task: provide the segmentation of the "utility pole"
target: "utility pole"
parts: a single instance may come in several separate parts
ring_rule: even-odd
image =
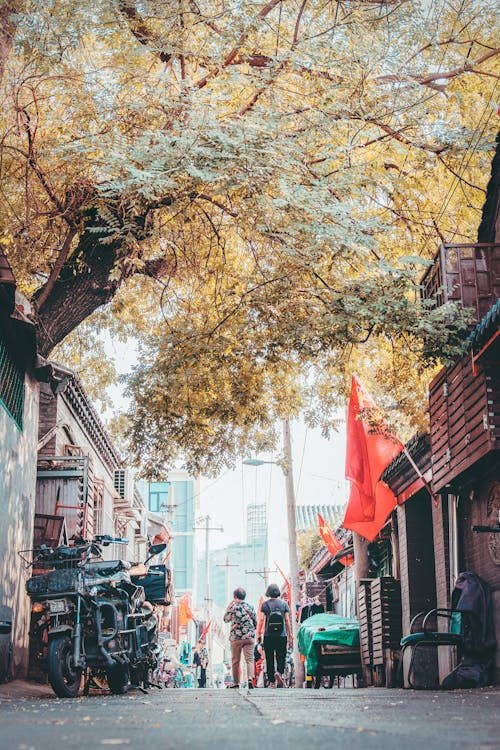
[[[271,570],[268,566],[264,566],[263,570],[245,570],[245,574],[255,574],[259,575],[263,578],[266,590],[269,583],[269,574],[272,572],[278,572],[275,570]]]
[[[207,515],[198,520],[201,525],[193,527],[196,529],[204,529],[205,533],[205,573],[206,577],[205,594],[205,601],[206,617],[207,625],[210,620],[211,616],[210,577],[209,544],[209,537],[210,531],[223,531],[223,526],[209,526],[211,516]],[[208,632],[209,660],[210,669],[209,673],[210,677],[206,682],[211,682],[212,646],[213,642],[211,627]]]
[[[237,563],[230,563],[227,555],[226,560],[224,564],[217,564],[217,567],[225,567],[225,589],[226,607],[230,601],[230,590],[229,567],[239,567]],[[227,642],[224,646],[224,661],[230,660],[229,653],[230,653],[227,649]],[[227,639],[229,635],[229,626],[227,623],[223,623],[223,627],[227,627],[226,638]]]
[[[225,576],[225,589],[226,607],[230,600],[230,590],[229,567],[239,567],[237,563],[230,563],[227,555],[225,563],[217,564],[216,567],[223,567],[226,569]]]
[[[286,488],[288,531],[289,557],[291,600],[290,604],[293,641],[293,649],[295,680],[295,688],[302,688],[304,680],[304,666],[299,656],[298,645],[298,625],[296,617],[296,606],[300,601],[300,594],[298,574],[299,570],[296,540],[296,505],[293,475],[290,424],[288,419],[284,419],[282,424],[283,430],[284,462],[284,469]]]

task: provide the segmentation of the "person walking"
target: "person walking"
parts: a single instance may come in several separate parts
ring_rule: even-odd
[[[264,649],[262,643],[262,639],[263,638],[259,637],[256,642],[254,648],[254,687],[258,686],[259,679],[265,659],[264,658]]]
[[[263,616],[259,621],[257,636],[264,635],[263,642],[266,661],[266,667],[269,687],[283,688],[284,684],[283,676],[285,665],[287,646],[292,649],[293,643],[292,629],[290,617],[290,610],[288,604],[280,598],[280,590],[277,584],[270,584],[266,591],[267,600],[262,603],[260,610]]]
[[[246,591],[240,587],[233,591],[233,600],[229,603],[223,616],[224,622],[230,623],[230,642],[232,657],[232,668],[233,684],[230,688],[238,688],[240,680],[240,669],[241,653],[243,652],[247,668],[248,688],[253,689],[254,667],[254,650],[256,619],[255,609],[245,601]]]
[[[198,640],[197,648],[193,656],[193,666],[196,670],[198,681],[198,688],[206,688],[206,676],[208,661],[208,652],[202,640]]]

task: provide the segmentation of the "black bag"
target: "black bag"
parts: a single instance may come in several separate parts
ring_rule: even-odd
[[[145,598],[150,602],[156,604],[168,605],[171,603],[170,582],[170,569],[162,565],[153,565],[149,567],[149,573],[145,576],[130,576],[133,584],[144,587]]]
[[[267,634],[272,635],[277,635],[281,636],[283,632],[284,626],[284,617],[283,612],[279,609],[271,609],[269,601],[268,606],[270,610],[267,620],[266,629]]]

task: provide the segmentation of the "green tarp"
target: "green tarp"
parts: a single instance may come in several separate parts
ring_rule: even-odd
[[[352,647],[359,647],[359,625],[357,619],[347,618],[333,614],[316,614],[304,621],[301,625],[298,632],[298,650],[307,660],[307,672],[310,676],[315,674],[318,666],[314,643],[324,643]]]

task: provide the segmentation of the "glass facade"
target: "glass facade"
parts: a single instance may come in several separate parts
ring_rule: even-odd
[[[154,482],[149,484],[147,490],[147,501],[149,511],[165,516],[166,520],[174,535],[172,543],[171,564],[174,570],[175,586],[177,592],[192,590],[194,585],[194,529],[195,503],[194,480],[186,476],[186,478],[177,478],[164,482]]]

